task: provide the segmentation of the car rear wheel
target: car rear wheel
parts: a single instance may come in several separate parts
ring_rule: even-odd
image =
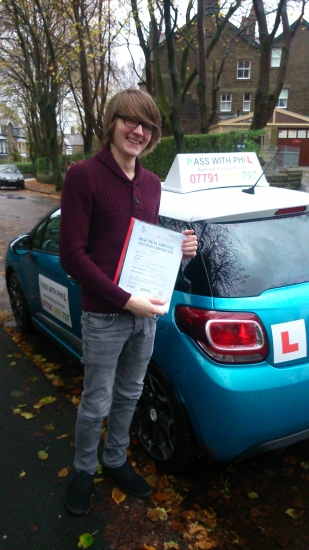
[[[174,387],[166,375],[157,364],[151,361],[145,378],[143,391],[137,405],[133,420],[133,427],[143,447],[154,461],[172,473],[178,473],[187,467],[196,455],[197,445],[189,419],[182,403]]]
[[[17,276],[14,272],[9,276],[8,283],[8,290],[11,306],[12,311],[18,330],[23,333],[29,330],[31,326],[31,319],[24,294],[21,286]]]

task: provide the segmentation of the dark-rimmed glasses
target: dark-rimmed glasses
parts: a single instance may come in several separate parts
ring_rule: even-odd
[[[123,120],[125,125],[130,128],[132,129],[136,129],[139,125],[141,125],[143,133],[146,134],[152,134],[153,128],[153,126],[147,123],[142,122],[135,118],[119,114],[117,114],[114,116]]]

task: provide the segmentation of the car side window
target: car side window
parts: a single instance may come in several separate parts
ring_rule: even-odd
[[[41,225],[39,226],[33,241],[33,246],[47,252],[55,254],[59,254],[59,243],[60,221],[60,208],[58,210],[52,213],[47,222],[42,228],[43,235],[36,247],[35,244],[35,240],[39,241]]]
[[[199,250],[198,251],[196,257],[190,260],[183,260],[181,263],[177,278],[175,285],[175,290],[183,292],[207,296],[212,296],[212,293],[205,263]],[[177,220],[162,216],[159,216],[159,226],[166,228],[174,230],[172,231],[182,232],[187,229],[194,229],[199,241],[201,237],[205,223],[203,222],[192,225],[180,220]]]
[[[35,232],[32,236],[32,246],[34,249],[38,249],[42,246],[41,245],[42,238],[47,221],[45,218],[42,223],[38,226]]]

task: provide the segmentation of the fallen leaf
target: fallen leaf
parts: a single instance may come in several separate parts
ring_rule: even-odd
[[[85,533],[79,537],[79,540],[78,547],[83,548],[83,549],[88,548],[92,545],[94,541],[93,537],[89,533]]]
[[[58,476],[59,477],[65,477],[67,476],[69,472],[69,468],[63,468],[59,471]]]
[[[28,420],[33,418],[34,417],[33,413],[26,412],[24,413],[20,413],[20,417],[21,416]]]
[[[22,409],[18,407],[18,408],[13,409],[13,413],[16,414],[14,415],[21,414],[22,410]]]
[[[162,508],[156,507],[158,508],[152,509],[149,508],[147,514],[148,519],[155,522],[160,520],[161,521],[166,521],[168,517],[167,511],[163,508]]]
[[[46,460],[48,457],[48,453],[46,453],[47,448],[46,450],[45,448],[45,451],[42,450],[37,453],[38,454],[38,458],[41,460]]]
[[[112,498],[116,504],[118,504],[122,502],[126,499],[126,495],[123,493],[117,488],[113,488],[112,493]]]
[[[255,492],[251,491],[253,492],[248,493],[248,497],[251,499],[258,499],[259,497],[259,495]]]
[[[206,530],[204,526],[195,522],[196,523],[191,523],[188,527],[188,531],[192,536],[193,534],[195,535],[196,533],[201,531],[206,532]]]
[[[62,434],[64,435],[57,436],[55,439],[57,440],[69,437],[69,435],[67,434]]]
[[[210,539],[209,540],[199,541],[195,543],[195,547],[201,550],[208,550],[217,546],[217,542],[214,541]]]
[[[23,470],[19,475],[20,478],[23,478],[26,474],[25,470],[24,472]]]
[[[171,548],[177,550],[179,550],[179,546],[178,543],[176,543],[172,541],[171,542],[163,543],[164,550],[167,550]]]
[[[39,403],[43,405],[48,404],[55,402],[57,398],[56,397],[48,396],[46,397],[45,397],[41,399],[40,399]]]
[[[298,459],[294,456],[287,456],[289,457],[285,457],[284,460],[285,463],[294,465],[298,463]]]
[[[15,361],[12,361],[10,364],[10,366],[13,366],[17,364]]]
[[[48,431],[54,430],[55,429],[53,423],[46,425],[43,427]]]
[[[305,511],[298,512],[294,509],[290,509],[286,510],[285,514],[289,515],[292,519],[296,520],[300,518],[300,517],[304,512]]]
[[[19,391],[15,390],[11,392],[11,395],[15,397],[20,397],[24,395],[25,394],[21,391]]]
[[[307,470],[309,469],[309,463],[307,462],[301,462],[300,466],[304,469]]]

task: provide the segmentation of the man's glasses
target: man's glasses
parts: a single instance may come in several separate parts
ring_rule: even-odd
[[[146,134],[152,134],[153,128],[153,126],[147,123],[142,122],[138,120],[135,118],[119,114],[117,114],[114,116],[123,120],[125,125],[130,128],[132,129],[136,129],[139,125],[141,125],[143,133]]]

